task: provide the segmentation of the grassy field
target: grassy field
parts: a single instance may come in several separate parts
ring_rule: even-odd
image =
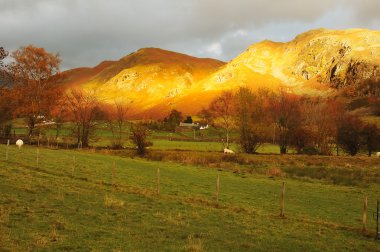
[[[380,196],[380,184],[369,181],[363,186],[350,186],[334,185],[323,180],[268,176],[264,174],[248,173],[234,173],[228,170],[219,170],[204,166],[185,165],[174,162],[157,162],[136,158],[126,158],[96,153],[60,150],[39,149],[39,162],[37,166],[35,148],[25,146],[20,152],[13,145],[9,150],[9,161],[5,160],[6,146],[0,145],[0,251],[153,251],[380,251],[380,243],[373,239],[375,223],[371,215],[375,210],[375,199]],[[364,195],[369,195],[368,234],[361,233],[361,220]],[[280,193],[282,181],[286,181],[285,218],[279,218]],[[215,199],[215,184],[217,175],[220,175],[220,199],[218,204]],[[156,169],[160,167],[160,196],[156,195]],[[354,167],[361,163],[360,159],[346,159]],[[362,162],[370,166],[373,160]],[[115,161],[114,180],[112,173]],[[272,169],[264,165],[261,169]],[[251,169],[259,169],[258,164]]]

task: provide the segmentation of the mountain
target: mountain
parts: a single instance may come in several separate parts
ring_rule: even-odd
[[[230,86],[230,83],[258,86],[278,85],[278,81],[299,92],[306,91],[311,91],[309,83],[320,84],[321,89],[330,88],[339,88],[356,84],[367,79],[380,77],[380,31],[372,31],[363,29],[337,30],[317,29],[299,35],[292,41],[285,43],[274,42],[266,40],[251,46],[244,52],[210,77],[203,85],[205,90],[212,89],[218,89],[225,86]]]
[[[378,89],[380,78],[380,31],[374,31],[363,29],[335,30],[319,29],[306,32],[295,37],[292,41],[284,43],[266,40],[251,46],[244,52],[226,64],[212,59],[201,59],[181,54],[153,48],[142,49],[114,62],[104,62],[92,69],[71,70],[71,80],[68,85],[76,85],[86,89],[96,89],[100,98],[111,100],[121,96],[134,101],[134,113],[139,117],[160,117],[166,113],[172,108],[176,108],[186,114],[194,114],[202,108],[207,106],[211,99],[223,90],[234,89],[240,86],[246,86],[255,89],[262,87],[277,89],[282,86],[297,93],[305,93],[313,95],[325,95],[334,94],[342,90],[353,88],[360,94],[367,95],[371,83],[378,83],[374,86]]]
[[[144,48],[124,57],[117,61],[106,61],[93,68],[82,68],[66,71],[65,73],[68,78],[65,84],[66,87],[78,87],[87,90],[96,90],[96,95],[103,101],[112,102],[122,96],[128,102],[133,101],[133,113],[140,114],[144,111],[148,110],[160,103],[164,103],[166,108],[175,106],[170,102],[176,97],[186,95],[188,90],[196,83],[204,79],[224,65],[226,63],[213,59],[192,57],[187,55],[164,50],[156,48]],[[159,114],[153,115],[155,117],[164,115],[161,110]]]

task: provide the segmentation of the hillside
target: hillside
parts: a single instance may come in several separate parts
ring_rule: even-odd
[[[374,31],[362,29],[336,30],[319,29],[306,32],[295,37],[292,41],[285,43],[274,42],[266,40],[251,46],[244,52],[226,64],[217,60],[196,58],[186,55],[153,48],[142,49],[123,58],[118,61],[103,63],[95,69],[71,70],[80,77],[68,82],[74,84],[76,79],[81,79],[79,86],[86,89],[96,89],[101,99],[109,101],[121,97],[134,102],[134,112],[136,117],[161,117],[171,109],[176,108],[187,114],[195,114],[222,90],[234,89],[244,85],[253,89],[264,87],[276,90],[283,85],[297,93],[316,95],[325,95],[334,94],[338,90],[354,89],[356,94],[361,95],[378,94],[378,84],[380,80],[380,31]]]
[[[203,85],[205,90],[214,89],[230,86],[232,82],[236,85],[261,86],[275,86],[282,83],[298,92],[308,93],[314,91],[310,89],[311,83],[318,84],[323,92],[328,88],[341,88],[347,86],[359,84],[365,80],[372,79],[378,80],[380,76],[380,31],[373,31],[361,29],[337,30],[318,29],[301,34],[291,41],[286,43],[279,43],[266,40],[251,46],[244,52],[211,76]]]
[[[193,85],[211,74],[225,63],[213,59],[201,58],[197,58],[182,54],[155,48],[144,48],[122,58],[118,61],[103,63],[93,69],[84,68],[66,72],[67,76],[74,75],[66,84],[69,87],[76,86],[88,90],[95,90],[99,97],[102,101],[111,102],[122,96],[127,102],[133,101],[133,108],[136,113],[147,110],[159,103],[163,102],[168,106],[173,98],[183,94]]]

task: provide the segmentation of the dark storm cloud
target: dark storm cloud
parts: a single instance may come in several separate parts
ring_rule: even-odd
[[[111,0],[105,1],[89,0],[0,0],[0,44],[12,51],[23,45],[30,44],[43,47],[52,52],[59,52],[63,61],[63,68],[94,65],[105,59],[117,59],[139,48],[151,46],[164,48],[203,57],[214,57],[224,60],[228,60],[245,50],[248,45],[266,38],[277,40],[289,40],[298,33],[317,27],[337,28],[366,27],[379,30],[379,21],[377,11],[380,7],[378,0],[327,0],[323,1],[289,0],[160,0]]]

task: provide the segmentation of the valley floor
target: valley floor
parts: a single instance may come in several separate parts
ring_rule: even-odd
[[[149,161],[144,159],[125,157],[78,151],[39,149],[37,162],[37,148],[25,146],[20,150],[9,146],[8,160],[6,160],[6,145],[0,145],[0,251],[201,251],[380,251],[380,242],[375,240],[375,221],[372,216],[376,206],[376,199],[380,199],[380,184],[373,179],[354,185],[334,184],[324,180],[310,179],[300,176],[269,176],[265,173],[233,172],[200,165],[196,166],[164,161]],[[368,232],[362,234],[363,197],[368,195]],[[281,187],[285,181],[285,218],[279,218]],[[220,176],[220,193],[218,204],[215,197],[216,177]],[[352,166],[358,166],[363,158],[352,159],[343,161]],[[157,196],[157,167],[160,172],[160,194]],[[380,176],[378,168],[372,171],[373,176]],[[262,169],[272,169],[269,164]],[[372,164],[372,159],[363,163]],[[259,164],[251,169],[258,169]]]

